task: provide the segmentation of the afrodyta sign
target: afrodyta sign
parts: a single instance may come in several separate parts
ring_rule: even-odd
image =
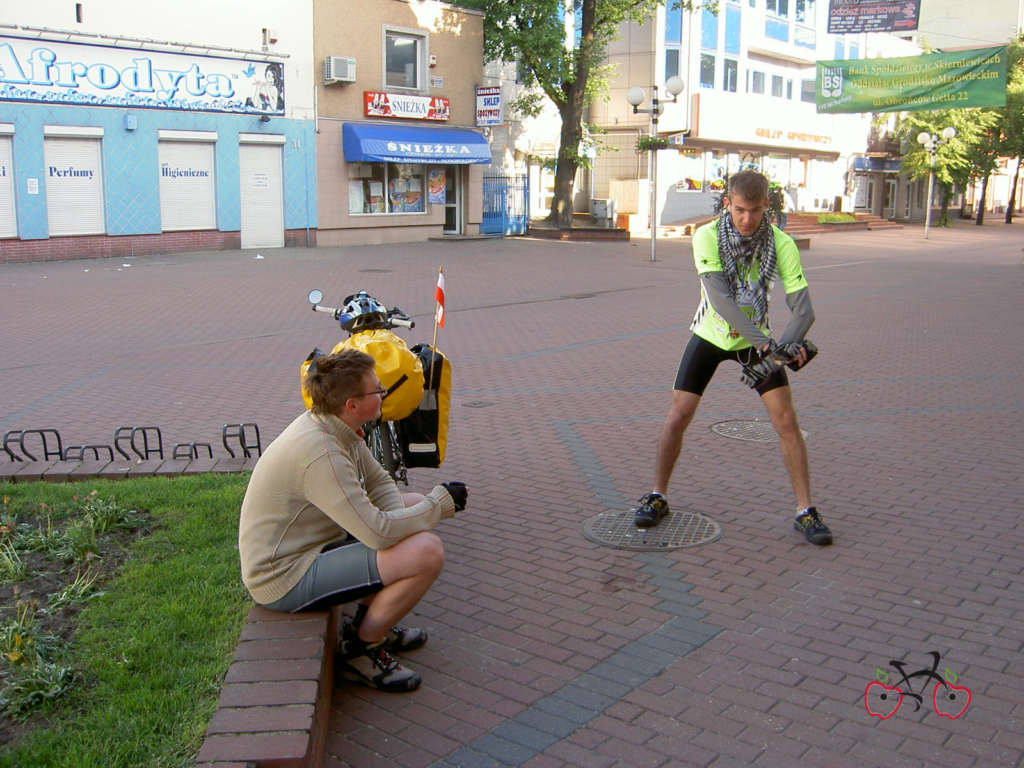
[[[116,47],[0,36],[0,100],[69,104],[269,114],[284,114],[283,64],[275,62],[242,60]]]

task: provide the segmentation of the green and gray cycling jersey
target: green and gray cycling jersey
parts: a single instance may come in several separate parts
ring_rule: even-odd
[[[690,327],[694,334],[726,351],[740,350],[752,346],[759,349],[770,341],[771,331],[767,316],[759,328],[753,321],[754,311],[749,295],[756,285],[759,275],[759,267],[756,258],[748,262],[736,261],[740,279],[740,290],[736,298],[732,297],[719,256],[717,234],[717,219],[699,228],[693,238],[692,245],[696,269],[701,281],[701,300]],[[790,236],[773,226],[777,264],[776,279],[781,280],[791,316],[778,342],[802,341],[815,319],[796,244]]]

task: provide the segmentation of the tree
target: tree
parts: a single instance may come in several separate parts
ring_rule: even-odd
[[[937,148],[934,168],[935,183],[941,194],[942,208],[938,225],[943,226],[948,225],[948,206],[955,185],[965,189],[974,177],[976,169],[973,163],[972,147],[981,141],[997,122],[997,115],[991,109],[949,109],[943,110],[916,111],[905,113],[898,122],[896,131],[904,148],[903,169],[908,172],[912,180],[927,179],[932,170],[930,152],[916,140],[921,131],[940,136],[946,127],[952,127],[957,131],[954,137]]]
[[[1007,47],[1007,101],[1003,129],[1003,145],[1000,153],[1007,157],[1016,157],[1017,164],[1005,214],[1005,223],[1012,223],[1014,209],[1017,204],[1016,193],[1019,181],[1022,161],[1024,157],[1024,36],[1020,36],[1015,43]]]
[[[616,38],[621,24],[627,21],[642,22],[649,18],[665,0],[462,0],[461,4],[484,12],[484,54],[489,61],[518,61],[526,89],[535,89],[517,102],[516,107],[525,114],[537,114],[544,95],[557,107],[562,121],[556,169],[554,196],[547,220],[561,227],[569,227],[572,215],[572,188],[577,169],[589,162],[580,154],[580,144],[584,137],[583,116],[585,107],[607,90],[610,67],[604,63],[607,44]],[[674,7],[692,8],[691,0],[671,0]],[[573,23],[566,26],[567,17]]]

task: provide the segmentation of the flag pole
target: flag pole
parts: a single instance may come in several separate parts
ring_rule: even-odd
[[[435,296],[435,301],[434,324],[431,354],[428,364],[427,376],[426,380],[428,389],[432,389],[432,369],[435,356],[437,354],[436,343],[438,327],[438,303]],[[438,268],[439,278],[443,273],[443,264]]]

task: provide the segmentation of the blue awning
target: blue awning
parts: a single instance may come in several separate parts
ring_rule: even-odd
[[[465,129],[358,123],[343,123],[343,149],[346,162],[383,162],[437,164],[488,164],[492,161],[489,143],[485,137],[474,131]]]

